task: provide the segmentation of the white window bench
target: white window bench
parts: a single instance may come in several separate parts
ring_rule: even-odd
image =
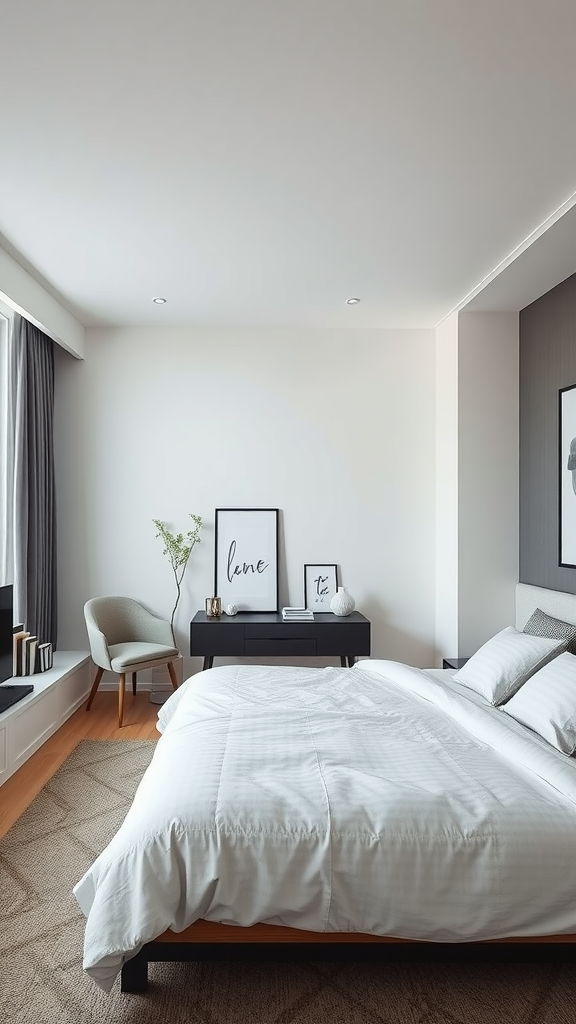
[[[54,655],[52,668],[44,672],[15,679],[16,683],[31,683],[34,687],[34,691],[0,714],[0,786],[4,783],[74,712],[86,699],[91,687],[91,660],[88,651],[56,651]]]

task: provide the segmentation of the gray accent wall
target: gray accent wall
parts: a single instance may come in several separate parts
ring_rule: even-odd
[[[519,578],[521,582],[576,594],[576,569],[558,566],[558,537],[559,515],[558,488],[559,457],[558,448],[559,413],[559,389],[576,384],[576,273],[520,312],[520,491],[519,524],[520,531]]]

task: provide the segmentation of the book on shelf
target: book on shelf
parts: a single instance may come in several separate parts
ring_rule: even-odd
[[[286,621],[310,621],[314,619],[314,613],[309,609],[301,607],[286,606],[282,608],[282,618]]]
[[[42,672],[52,668],[53,662],[53,650],[51,642],[46,642],[38,645],[37,649],[38,671]]]
[[[35,673],[36,654],[38,643],[38,637],[34,635],[30,635],[24,639],[22,651],[22,675],[30,675]]]
[[[29,631],[21,630],[13,634],[13,676],[18,676],[23,674],[23,663],[22,659],[23,655],[24,642],[30,635]]]

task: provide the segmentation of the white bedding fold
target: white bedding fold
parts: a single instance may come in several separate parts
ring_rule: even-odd
[[[576,761],[554,748],[545,740],[520,724],[502,716],[502,710],[494,707],[481,696],[463,686],[446,679],[437,679],[438,673],[424,671],[391,661],[372,661],[364,660],[355,666],[362,670],[374,672],[431,701],[444,710],[457,722],[464,726],[476,739],[487,742],[493,750],[498,750],[518,766],[522,765],[576,804]]]
[[[443,941],[576,931],[576,767],[571,760],[533,740],[528,731],[437,675],[389,662],[363,662],[352,670],[240,666],[221,667],[192,677],[162,708],[163,735],[122,828],[73,891],[87,917],[84,967],[102,987],[109,990],[123,961],[167,927],[180,931],[199,918],[248,926],[262,920],[317,931],[357,931]]]

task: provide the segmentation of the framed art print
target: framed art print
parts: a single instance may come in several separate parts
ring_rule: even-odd
[[[304,564],[304,607],[317,612],[330,612],[330,601],[337,591],[337,564]]]
[[[576,567],[576,384],[559,390],[559,566]]]
[[[221,598],[223,608],[230,604],[235,605],[238,611],[263,612],[277,612],[279,603],[278,590],[278,508],[220,508],[215,510],[215,595]]]

